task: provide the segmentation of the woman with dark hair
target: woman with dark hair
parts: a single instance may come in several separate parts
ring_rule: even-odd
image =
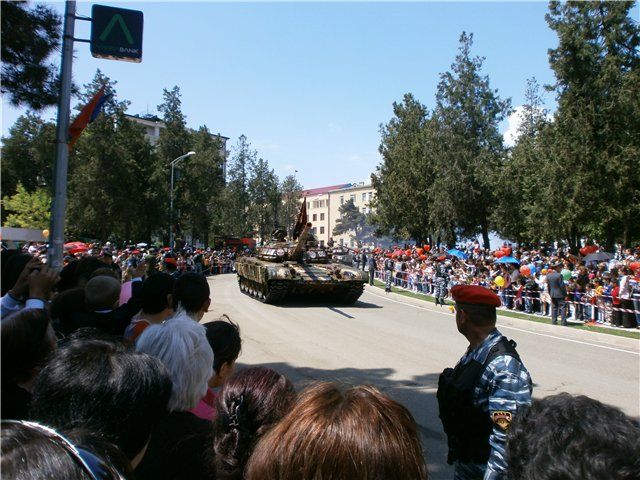
[[[31,392],[34,380],[50,353],[56,349],[56,339],[47,310],[29,308],[20,311],[9,316],[2,320],[1,329],[1,370],[2,380],[0,394],[0,417],[4,419],[26,419],[31,399]]]
[[[218,416],[214,424],[214,460],[217,480],[239,480],[244,478],[245,465],[257,441],[289,411],[295,399],[295,393],[293,385],[286,377],[266,367],[253,367],[238,372],[231,376],[224,385],[217,404]],[[278,478],[276,476],[261,478]]]
[[[47,426],[33,422],[8,420],[1,423],[1,468],[3,477],[19,480],[125,480],[130,474],[127,459],[115,446],[81,431],[58,432]]]
[[[246,467],[245,476],[247,480],[277,479],[282,480],[328,479],[361,480],[427,480],[427,471],[416,423],[409,411],[403,406],[370,386],[359,386],[343,391],[334,384],[322,383],[304,390],[286,416],[259,440]]]
[[[219,320],[204,324],[206,332],[207,339],[214,353],[214,360],[213,364],[214,374],[208,382],[208,389],[205,396],[191,412],[201,418],[208,420],[214,420],[216,416],[216,406],[219,389],[228,378],[233,374],[236,361],[240,353],[241,347],[241,342],[239,326],[230,320],[226,314]]]
[[[67,429],[86,428],[118,446],[127,457],[134,468],[144,456],[151,432],[164,416],[172,390],[172,382],[166,369],[158,359],[126,349],[121,342],[104,334],[85,330],[78,331],[67,339],[48,361],[35,380],[29,418],[55,428]]]

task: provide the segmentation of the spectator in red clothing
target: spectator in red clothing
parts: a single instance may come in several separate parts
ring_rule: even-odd
[[[622,317],[620,309],[621,308],[620,293],[620,288],[618,283],[615,283],[611,292],[613,309],[611,322],[613,326],[619,327],[622,326]]]

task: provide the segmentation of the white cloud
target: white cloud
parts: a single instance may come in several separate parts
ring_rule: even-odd
[[[519,135],[518,129],[521,124],[523,119],[522,116],[524,112],[524,106],[520,105],[515,107],[513,112],[509,116],[507,120],[508,124],[507,129],[503,135],[504,142],[506,146],[510,147],[514,146]]]

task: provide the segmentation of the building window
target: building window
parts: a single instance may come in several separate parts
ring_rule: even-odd
[[[344,196],[340,196],[340,203],[341,205],[344,204]]]
[[[368,192],[368,200],[371,201],[372,197],[372,192]]]
[[[316,233],[316,229],[317,231],[316,227],[312,227],[314,228],[311,228],[311,232],[314,236]]]
[[[344,244],[344,239],[341,238],[339,241],[340,245],[343,246]]]
[[[320,229],[320,234],[324,234],[325,230],[325,227],[321,226]]]
[[[317,219],[317,214],[313,214],[313,221],[315,222]]]
[[[324,247],[325,245],[324,240],[320,240],[319,245],[320,243],[320,247]]]
[[[325,215],[324,213],[320,213],[320,219],[321,221],[325,220]]]
[[[366,200],[366,193],[362,193],[362,202],[365,202]]]
[[[350,197],[350,198],[353,203],[355,203],[356,199],[356,195],[355,194],[351,194]]]
[[[311,207],[311,202],[307,202],[307,208],[310,209]]]

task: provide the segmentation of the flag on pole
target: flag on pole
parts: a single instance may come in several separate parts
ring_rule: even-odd
[[[69,128],[68,134],[69,136],[68,148],[71,149],[87,125],[95,120],[99,114],[104,103],[109,96],[104,94],[105,87],[103,86],[82,109],[80,113],[75,119]]]
[[[301,234],[307,224],[308,220],[307,215],[307,207],[306,196],[303,199],[302,205],[298,214],[297,217],[292,236],[295,241]]]

